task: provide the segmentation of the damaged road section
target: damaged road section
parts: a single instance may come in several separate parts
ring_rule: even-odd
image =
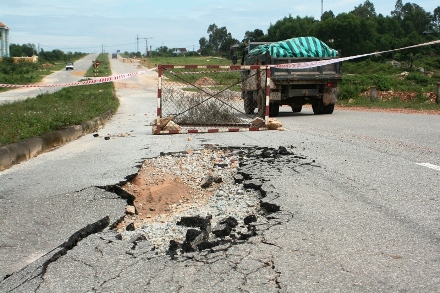
[[[110,218],[107,216],[94,223],[90,224],[76,232],[66,241],[62,244],[26,267],[26,268],[8,277],[4,282],[0,283],[0,291],[5,292],[11,292],[15,290],[21,290],[20,288],[23,284],[27,288],[31,287],[34,291],[38,291],[44,279],[47,269],[50,264],[55,262],[73,248],[81,241],[91,235],[103,231],[110,223]]]
[[[270,182],[270,176],[277,176],[287,167],[293,168],[303,165],[310,165],[314,163],[301,156],[296,155],[285,147],[273,148],[263,147],[219,147],[207,144],[203,149],[187,151],[183,153],[173,153],[163,154],[159,157],[145,161],[137,174],[129,176],[130,180],[117,187],[106,187],[107,190],[116,189],[128,199],[125,216],[116,226],[119,238],[128,241],[135,239],[144,239],[153,244],[156,252],[160,254],[168,254],[173,258],[184,253],[202,251],[221,245],[243,243],[251,237],[257,235],[256,226],[268,224],[267,216],[282,209],[276,201],[279,196]]]
[[[288,169],[300,172],[308,168],[314,168],[314,162],[293,153],[291,148],[227,147],[206,146],[202,149],[181,153],[165,154],[145,162],[137,174],[128,177],[129,181],[103,188],[102,192],[112,191],[126,200],[125,216],[118,220],[104,220],[92,234],[80,232],[82,241],[67,241],[69,249],[61,246],[0,283],[0,292],[135,292],[139,291],[158,292],[190,292],[209,291],[216,292],[249,291],[281,292],[282,286],[276,256],[280,249],[265,235],[272,227],[285,224],[292,219],[291,212],[283,210],[282,199],[270,179]],[[99,232],[107,223],[109,228]],[[185,194],[180,199],[176,194]],[[122,205],[120,215],[124,211]]]
[[[2,227],[4,227],[1,234],[0,247],[0,257],[2,265],[0,271],[0,281],[9,277],[14,273],[31,264],[65,242],[76,232],[91,224],[95,223],[108,216],[110,223],[114,223],[122,216],[126,201],[115,194],[96,187],[89,187],[76,191],[60,194],[51,192],[51,186],[47,186],[48,192],[41,196],[30,196],[20,202],[19,207],[15,206],[7,207],[3,210]],[[15,195],[13,190],[4,192],[2,196],[11,198]]]

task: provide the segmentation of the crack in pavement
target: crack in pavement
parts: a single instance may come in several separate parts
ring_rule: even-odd
[[[88,250],[78,258],[74,252],[60,262],[51,271],[51,284],[54,285],[54,274],[59,273],[56,268],[64,267],[69,258],[94,270],[96,276],[90,276],[95,285],[88,288],[97,291],[106,291],[115,286],[124,286],[120,281],[134,277],[130,274],[142,267],[144,274],[140,283],[145,288],[158,288],[157,277],[164,282],[169,282],[169,286],[177,291],[184,291],[190,288],[196,290],[199,284],[195,284],[195,277],[199,279],[200,284],[205,284],[204,290],[210,289],[211,291],[236,284],[236,289],[242,292],[250,292],[262,289],[268,292],[282,292],[282,284],[279,279],[282,273],[276,267],[273,254],[268,252],[264,246],[269,246],[278,250],[282,248],[274,242],[267,238],[266,231],[289,222],[295,215],[283,209],[278,201],[282,199],[282,195],[278,194],[275,187],[271,182],[272,176],[278,176],[280,171],[270,167],[274,164],[288,168],[292,165],[299,164],[306,168],[314,166],[299,161],[306,159],[292,156],[277,156],[280,149],[254,148],[245,154],[249,157],[240,168],[238,173],[243,177],[242,184],[247,184],[248,188],[259,191],[261,203],[267,202],[256,223],[252,217],[246,225],[251,225],[255,233],[242,242],[232,241],[219,241],[219,245],[203,250],[180,254],[172,258],[159,254],[155,247],[144,237],[138,235],[125,240],[118,239],[114,226],[107,216],[105,223],[94,223],[101,228],[87,232],[82,229],[73,235],[60,247],[62,251],[57,252],[40,266],[40,271],[34,278],[40,276],[43,281],[38,285],[37,290],[42,290],[50,264],[61,259],[64,254],[75,247],[83,238],[88,238],[87,243],[99,243],[99,245],[82,245],[77,251]],[[114,185],[109,187],[98,187],[108,191],[112,192],[129,201],[134,199],[131,195]],[[210,282],[206,285],[206,280],[214,273],[219,273],[222,281]],[[115,260],[108,259],[109,253],[116,256]],[[189,279],[185,275],[191,273],[195,275]],[[29,278],[24,280],[22,284],[29,282]],[[120,257],[124,258],[122,262],[118,261]],[[88,236],[100,232],[93,237]],[[110,227],[103,233],[105,227]],[[51,286],[47,283],[44,288]],[[84,263],[84,259],[91,260]],[[270,170],[262,173],[261,170]],[[120,247],[124,249],[117,252]]]
[[[16,290],[26,283],[30,282],[38,278],[42,279],[41,280],[35,290],[37,292],[44,281],[44,277],[50,264],[56,261],[70,250],[74,248],[80,241],[89,236],[96,233],[101,232],[104,228],[108,226],[110,222],[110,218],[107,216],[94,223],[90,224],[71,235],[65,242],[39,259],[46,259],[43,263],[37,264],[35,268],[30,272],[29,276],[19,276],[20,272],[24,271],[26,267],[25,268],[16,273],[12,274],[9,278],[5,279],[4,281],[15,276],[19,278],[20,280],[16,286],[7,291],[12,291]],[[33,265],[35,263],[31,263],[28,267]]]

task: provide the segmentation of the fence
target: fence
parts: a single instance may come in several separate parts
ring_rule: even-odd
[[[269,68],[265,66],[220,66],[214,65],[208,66],[186,65],[182,66],[170,65],[158,65],[159,80],[157,118],[152,132],[156,134],[189,133],[208,132],[228,132],[265,130],[268,121],[270,89],[267,82],[270,78]]]

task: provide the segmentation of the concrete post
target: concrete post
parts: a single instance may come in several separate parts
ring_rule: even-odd
[[[439,104],[440,104],[440,81],[438,84],[437,82],[436,95],[436,103]]]
[[[373,101],[377,100],[377,91],[376,86],[371,86],[370,89],[370,100]]]

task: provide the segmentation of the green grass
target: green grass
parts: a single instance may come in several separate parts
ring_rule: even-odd
[[[338,101],[338,105],[343,106],[354,107],[352,106],[370,108],[391,109],[389,108],[398,109],[410,109],[423,111],[424,110],[435,110],[440,111],[440,105],[432,102],[427,102],[427,100],[421,96],[416,97],[413,101],[403,101],[398,98],[393,98],[385,100],[372,100],[367,96],[363,96],[347,101]]]
[[[439,57],[429,59],[429,66],[422,63],[417,67],[411,69],[404,66],[400,67],[394,67],[390,63],[365,61],[359,62],[345,62],[343,65],[343,81],[339,84],[340,90],[338,104],[344,106],[357,106],[371,108],[406,108],[418,110],[440,110],[440,106],[426,96],[427,93],[431,93],[431,98],[436,91],[437,84],[440,80],[440,68],[431,66],[438,63],[434,62]],[[388,92],[388,98],[370,101],[368,92],[371,86],[376,86],[377,91]],[[420,69],[421,65],[429,69],[429,74],[424,74]],[[411,94],[413,97],[408,99]]]
[[[37,63],[22,62],[11,64],[8,62],[0,62],[0,83],[9,84],[29,84],[39,82],[46,76],[56,71],[60,70],[64,68],[66,63],[60,61],[51,63],[47,62]],[[11,90],[11,88],[4,88],[0,87],[0,92]]]
[[[8,104],[0,105],[0,146],[20,141],[31,137],[38,136],[50,131],[57,130],[72,125],[77,125],[100,115],[110,110],[114,112],[118,107],[119,103],[115,95],[113,83],[106,83],[102,84],[66,88],[52,94],[42,94],[34,98],[25,99],[25,101]]]
[[[111,71],[109,59],[107,53],[103,53],[99,54],[95,61],[99,61],[99,65],[96,69],[92,66],[89,68],[85,75],[87,77],[99,77],[110,76],[112,72]]]
[[[119,105],[119,101],[116,97],[113,83],[104,83],[102,84],[80,86],[65,88],[53,94],[43,94],[39,95],[35,98],[30,98],[23,101],[0,105],[0,146],[13,143],[72,125],[77,125],[94,118],[108,111],[116,111]],[[108,74],[108,71],[103,71],[102,74]]]

